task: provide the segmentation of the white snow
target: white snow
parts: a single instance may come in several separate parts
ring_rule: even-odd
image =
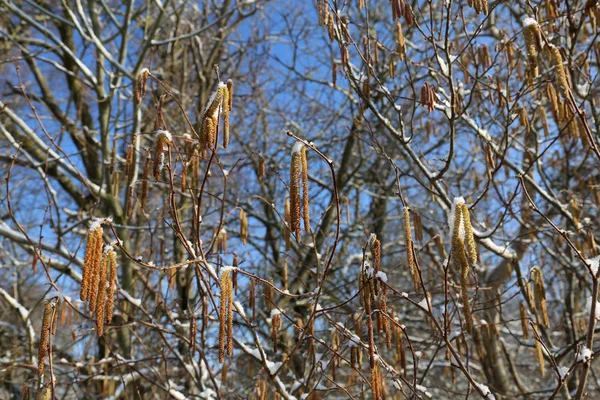
[[[234,304],[239,314],[245,319],[247,318],[245,311],[241,303],[237,301],[234,301]]]
[[[526,27],[533,25],[537,25],[537,21],[529,16],[523,19],[523,26]]]
[[[581,350],[579,355],[577,359],[578,362],[581,361],[585,362],[589,360],[590,359],[592,355],[592,351],[588,348],[584,346]]]
[[[456,207],[460,205],[465,204],[465,199],[461,196],[459,197],[455,197],[452,206],[448,220],[448,224],[450,229],[450,232],[453,232],[455,222],[456,214]],[[461,220],[460,222],[459,231],[459,237],[463,240],[464,240],[465,234],[464,224]]]
[[[476,383],[476,385],[480,390],[483,394],[485,398],[490,398],[488,399],[494,400],[495,398],[495,397],[491,392],[489,388],[485,385],[481,383]]]
[[[591,313],[592,305],[592,297],[590,296],[588,297],[587,298],[586,303],[584,307],[585,311],[589,314]],[[600,319],[600,302],[596,301],[595,317],[597,320]]]
[[[304,146],[304,145],[302,142],[296,141],[292,149],[292,155],[296,154],[300,154],[301,151]]]
[[[437,58],[437,60],[439,64],[442,71],[443,75],[448,76],[449,74],[449,70],[448,66],[444,60],[443,59],[443,58],[438,55]]]
[[[221,270],[221,275],[222,277],[225,272],[233,271],[237,270],[237,267],[229,266],[224,266]]]
[[[596,257],[590,259],[586,259],[586,261],[590,266],[592,272],[595,276],[597,274],[600,263],[600,256],[596,256]]]
[[[91,225],[90,224],[89,232],[95,231],[96,229],[101,228],[103,221],[103,220],[104,219],[94,218]]]
[[[563,367],[558,367],[558,372],[562,381],[563,380],[567,377],[568,373],[569,375],[569,370],[571,370],[567,367],[561,366]]]
[[[377,272],[376,277],[378,277],[382,282],[387,283],[388,279],[386,273],[382,271],[378,271],[380,272]]]
[[[272,309],[270,315],[271,313],[271,317],[278,315],[281,315],[281,311],[277,309],[273,308],[275,309]]]
[[[167,130],[158,130],[156,131],[155,132],[155,136],[158,140],[161,136],[164,136],[165,139],[170,142],[172,141],[172,134]]]

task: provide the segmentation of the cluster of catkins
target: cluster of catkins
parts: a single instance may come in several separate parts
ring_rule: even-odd
[[[80,297],[81,301],[88,301],[90,313],[96,313],[96,328],[98,336],[103,336],[104,330],[104,322],[109,323],[112,321],[114,302],[115,289],[117,278],[117,269],[116,254],[112,246],[106,244],[103,251],[103,231],[101,221],[95,221],[90,228],[88,235],[81,288]]]

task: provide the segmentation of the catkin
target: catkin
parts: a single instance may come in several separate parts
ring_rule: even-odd
[[[230,131],[229,115],[230,113],[230,94],[227,86],[221,90],[223,90],[223,99],[222,101],[223,105],[222,109],[223,119],[223,148],[227,148],[229,143]]]
[[[149,153],[148,153],[146,157],[146,158],[143,169],[142,184],[141,204],[142,210],[144,207],[146,202],[148,191],[148,180],[152,163],[152,159]]]
[[[564,98],[569,98],[569,86],[566,74],[564,69],[562,56],[559,48],[552,45],[550,48],[553,66],[554,66],[559,87],[560,92]]]
[[[521,301],[519,305],[521,324],[523,336],[523,337],[526,341],[529,337],[528,329],[527,324],[527,314],[525,306]]]
[[[278,333],[281,323],[281,315],[279,310],[275,309],[274,308],[271,312],[272,333],[273,345],[273,350],[276,354],[277,351],[278,339]]]
[[[99,277],[99,285],[97,298],[96,315],[96,330],[99,337],[103,337],[104,329],[105,314],[104,312],[105,308],[106,288],[107,271],[109,267],[110,261],[107,252],[105,252],[101,265]]]
[[[230,358],[233,354],[233,332],[232,334],[233,326],[233,280],[230,278],[227,283],[228,285],[227,292],[228,296],[227,301],[227,354]],[[234,269],[233,274],[235,275],[236,271]]]
[[[419,284],[419,277],[417,269],[415,263],[413,250],[414,248],[410,223],[409,207],[404,207],[404,226],[406,247],[407,265],[408,263],[409,270],[413,278],[414,287],[418,292]]]
[[[135,96],[136,102],[139,103],[145,95],[147,88],[147,80],[150,72],[147,68],[143,68],[140,72],[137,77]]]
[[[164,167],[165,152],[167,148],[171,143],[172,137],[169,131],[162,130],[157,130],[155,133],[156,137],[156,141],[154,159],[154,165],[153,172],[155,179],[159,180],[162,171]]]
[[[306,148],[303,146],[301,150],[302,181],[303,201],[303,214],[304,226],[305,232],[310,232],[310,217],[309,202],[308,179],[308,168]]]
[[[535,347],[537,360],[539,365],[542,377],[546,376],[545,375],[545,362],[543,354],[543,350],[540,341],[536,339],[535,342]]]
[[[110,271],[108,285],[107,303],[106,310],[106,322],[110,324],[112,321],[113,312],[114,308],[114,299],[115,289],[117,278],[117,269],[116,254],[112,248],[108,252],[109,261],[109,265]]]
[[[397,45],[397,51],[401,60],[403,60],[406,54],[406,46],[405,39],[403,35],[402,28],[400,21],[398,20],[396,23]]]
[[[465,237],[466,247],[469,258],[469,262],[474,265],[477,261],[477,250],[470,218],[468,207],[462,203],[461,208],[462,221],[464,225]]]
[[[40,334],[40,340],[38,350],[38,375],[42,376],[44,368],[44,363],[47,352],[47,350],[49,339],[51,323],[52,315],[52,306],[51,301],[47,300],[44,303],[44,308],[42,320],[42,326]]]
[[[301,216],[300,193],[301,163],[301,151],[292,151],[292,159],[290,167],[290,213],[291,231],[295,233],[297,242],[300,242],[300,220]]]
[[[229,301],[230,296],[228,292],[229,288],[230,274],[230,270],[226,270],[222,272],[220,281],[221,291],[219,321],[220,319],[219,332],[219,362],[223,364],[225,353],[225,348],[226,336],[227,324]]]
[[[461,267],[459,256],[459,253],[464,252],[464,246],[463,242],[460,238],[461,234],[462,211],[462,207],[456,204],[454,211],[454,222],[453,227],[451,249],[452,253],[453,263],[455,270],[459,270]]]
[[[547,312],[546,303],[546,296],[543,278],[543,275],[541,269],[534,267],[531,272],[532,275],[534,288],[533,289],[534,298],[537,312],[541,315],[544,326],[549,327],[549,320]]]
[[[284,226],[284,230],[285,248],[288,252],[291,248],[291,217],[290,202],[289,198],[286,198],[284,210],[284,218],[285,222]]]
[[[541,48],[541,35],[540,31],[539,26],[536,21],[532,18],[526,18],[524,22],[524,29],[523,29],[528,57],[529,68],[533,77],[538,77],[538,65],[537,61],[538,53]]]
[[[460,266],[460,275],[461,293],[461,297],[463,304],[463,309],[465,317],[467,332],[471,333],[473,328],[472,323],[472,316],[470,306],[470,302],[468,292],[469,269],[469,265],[464,249],[464,245],[462,239],[458,238],[458,245],[460,249],[457,254],[452,254],[458,259]]]
[[[240,239],[245,246],[248,236],[248,224],[246,212],[242,209],[241,208],[239,213],[240,225],[240,229],[239,236],[240,234]]]
[[[88,232],[88,238],[85,255],[80,297],[81,301],[86,301],[89,297],[93,279],[95,278],[94,274],[95,266],[100,263],[102,251],[102,229],[100,225],[94,225],[94,229]]]

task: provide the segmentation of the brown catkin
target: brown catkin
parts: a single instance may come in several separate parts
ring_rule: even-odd
[[[111,248],[108,253],[109,261],[110,274],[109,274],[107,299],[106,316],[105,321],[110,324],[112,321],[113,312],[114,308],[114,301],[115,289],[117,278],[117,268],[116,255],[115,251]]]
[[[233,332],[232,334],[233,326],[233,279],[229,278],[227,284],[228,284],[227,293],[228,296],[227,301],[227,354],[230,358],[233,354]],[[233,270],[233,275],[235,275],[237,271]]]
[[[300,206],[300,189],[301,167],[301,151],[292,151],[292,158],[290,168],[290,209],[291,231],[295,233],[297,242],[299,242],[301,237],[300,232],[301,204]]]
[[[520,301],[519,306],[519,307],[521,323],[523,338],[527,340],[529,337],[528,329],[527,324],[527,314],[525,306],[522,301],[521,303]]]
[[[55,335],[58,324],[58,320],[59,312],[61,305],[62,302],[58,299],[53,307],[54,308],[53,313],[53,318],[51,327],[51,331],[52,335]]]
[[[165,152],[168,146],[171,142],[170,141],[171,134],[167,131],[159,130],[155,133],[156,137],[156,141],[153,167],[153,173],[156,180],[159,180],[164,166]]]
[[[569,99],[569,86],[566,74],[564,69],[562,56],[559,48],[552,45],[550,48],[552,58],[552,62],[555,69],[556,76],[557,82],[558,80],[559,89],[563,97]]]
[[[303,146],[301,150],[302,179],[303,203],[303,214],[304,226],[305,232],[310,232],[310,217],[309,202],[308,179],[308,170],[307,155],[306,148]]]
[[[226,83],[228,92],[228,106],[229,110],[227,111],[231,112],[232,111],[233,101],[232,102],[233,96],[233,92],[234,84],[232,80],[230,79],[228,79]]]
[[[230,275],[230,270],[226,270],[222,272],[220,282],[221,292],[219,322],[220,320],[219,331],[219,362],[223,363],[225,354],[226,332],[227,326],[229,295],[228,291],[230,286],[229,287]]]
[[[109,267],[110,262],[110,258],[106,251],[102,260],[101,267],[99,275],[99,285],[97,298],[96,315],[96,330],[99,337],[102,337],[104,332],[105,310],[106,289],[107,271]]]
[[[208,149],[212,149],[214,145],[216,137],[217,119],[210,116],[205,116],[202,123],[201,140],[201,152],[204,157]]]
[[[291,217],[290,202],[289,198],[286,198],[284,210],[284,218],[285,222],[284,226],[284,230],[285,248],[288,252],[291,248]]]
[[[42,326],[40,334],[40,340],[38,350],[38,375],[42,376],[44,368],[44,363],[47,352],[48,342],[49,342],[50,328],[52,316],[52,306],[51,301],[47,300],[44,303],[44,308],[42,320]]]
[[[534,267],[531,272],[534,286],[533,291],[536,308],[538,314],[541,314],[542,321],[545,327],[549,327],[549,320],[547,312],[546,303],[546,296],[543,278],[543,275],[541,269]]]
[[[146,67],[140,71],[140,72],[137,77],[136,85],[135,98],[137,103],[138,103],[142,100],[145,95],[147,88],[147,80],[149,75],[149,71]]]
[[[466,247],[469,258],[469,263],[473,264],[477,263],[477,249],[470,218],[468,207],[464,203],[461,206],[462,221],[464,225]]]
[[[417,269],[415,264],[414,255],[413,251],[414,247],[412,239],[412,235],[410,221],[410,215],[408,207],[404,207],[404,229],[406,245],[406,249],[407,263],[411,274],[413,278],[414,287],[418,292],[419,284],[419,278]]]
[[[142,185],[141,204],[142,210],[144,207],[146,202],[148,191],[148,180],[152,163],[152,159],[148,151],[146,158],[143,169],[142,181]]]
[[[245,246],[248,236],[248,224],[246,212],[244,210],[240,208],[239,216],[240,222],[240,231],[239,233],[240,239]]]
[[[223,148],[227,148],[229,143],[230,133],[230,125],[229,121],[230,107],[230,95],[229,90],[227,86],[221,89],[223,92],[222,98],[223,97],[222,103],[223,105],[222,109],[223,121]]]
[[[279,328],[281,324],[281,315],[279,310],[275,309],[271,312],[272,334],[273,346],[273,350],[276,354],[277,351],[278,339],[278,334]]]

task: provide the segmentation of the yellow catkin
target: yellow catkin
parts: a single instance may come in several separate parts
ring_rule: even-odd
[[[303,146],[301,150],[302,179],[303,203],[303,214],[304,226],[305,232],[310,232],[310,217],[309,202],[308,179],[308,170],[307,155],[306,148]]]
[[[240,225],[240,229],[239,236],[240,234],[240,239],[245,246],[248,236],[248,224],[246,212],[242,209],[241,208],[239,213]]]
[[[462,220],[464,225],[465,235],[465,242],[467,251],[469,258],[469,262],[474,265],[477,261],[477,249],[470,218],[468,207],[464,204],[462,204],[461,207]]]
[[[106,288],[107,272],[110,262],[110,258],[106,252],[103,258],[99,275],[99,285],[97,298],[96,315],[96,330],[99,337],[103,336],[104,331],[105,311]]]
[[[523,337],[526,341],[529,337],[527,322],[527,314],[525,306],[521,301],[519,304],[520,317],[523,336]]]
[[[400,21],[398,20],[396,23],[397,45],[397,51],[401,60],[405,59],[406,51],[406,46],[405,39],[403,35],[402,28]]]
[[[552,59],[552,63],[555,69],[556,77],[558,83],[559,89],[563,97],[569,98],[569,86],[566,74],[564,69],[562,56],[559,48],[555,46],[550,46],[550,48]]]
[[[406,254],[408,267],[413,279],[415,290],[418,290],[419,286],[419,278],[417,269],[415,263],[413,249],[414,251],[414,247],[412,239],[412,234],[410,222],[410,213],[408,207],[404,207],[403,214],[404,212],[404,228],[406,247]]]
[[[40,334],[40,340],[38,350],[38,375],[42,376],[44,368],[44,363],[47,352],[51,325],[52,315],[52,306],[51,301],[47,300],[44,303],[44,308],[42,320],[42,326]]]
[[[228,279],[228,287],[227,292],[228,296],[227,303],[227,354],[230,358],[233,354],[233,279]],[[236,273],[234,270],[233,275],[234,273],[234,277]]]
[[[452,254],[458,259],[460,266],[460,275],[461,293],[461,297],[463,304],[463,309],[464,313],[467,332],[471,333],[473,329],[472,320],[472,315],[470,307],[470,303],[468,291],[469,275],[469,265],[464,249],[464,245],[462,239],[458,238],[459,246],[460,250],[456,254]]]
[[[543,350],[540,342],[536,338],[535,343],[536,355],[537,359],[540,369],[542,377],[546,376],[545,375],[545,362],[543,354]]]
[[[300,190],[301,168],[301,151],[292,151],[292,158],[290,168],[290,213],[291,231],[295,233],[297,242],[299,242],[301,237],[300,232],[301,204],[300,206]]]
[[[206,155],[206,151],[213,148],[216,136],[217,122],[216,118],[209,116],[205,116],[202,123],[201,140],[201,152],[203,156]]]
[[[285,248],[288,252],[291,248],[291,216],[290,203],[289,198],[286,198],[284,210],[284,218],[285,222],[284,226],[284,230]]]
[[[464,246],[463,242],[460,238],[461,229],[462,223],[462,207],[455,205],[454,216],[454,223],[453,227],[451,249],[452,253],[453,263],[455,270],[460,270],[461,266],[460,262],[459,253],[464,252]]]
[[[549,327],[549,320],[547,312],[546,303],[546,296],[544,284],[542,271],[538,268],[534,267],[531,272],[532,275],[534,288],[533,289],[534,298],[538,314],[541,314],[542,321],[545,327]]]
[[[99,262],[98,257],[101,257],[102,245],[102,228],[99,226],[89,231],[85,254],[82,281],[80,295],[80,300],[85,301],[88,299],[93,275],[94,266]]]
[[[110,275],[109,273],[108,288],[107,300],[106,313],[106,317],[105,321],[110,324],[112,321],[113,312],[114,308],[114,299],[115,289],[117,278],[117,268],[116,255],[115,251],[111,248],[108,253],[109,261]]]
[[[531,18],[526,18],[523,31],[525,39],[526,47],[528,58],[529,68],[533,77],[538,77],[538,65],[537,61],[538,53],[541,48],[541,39],[539,26],[535,20]]]

